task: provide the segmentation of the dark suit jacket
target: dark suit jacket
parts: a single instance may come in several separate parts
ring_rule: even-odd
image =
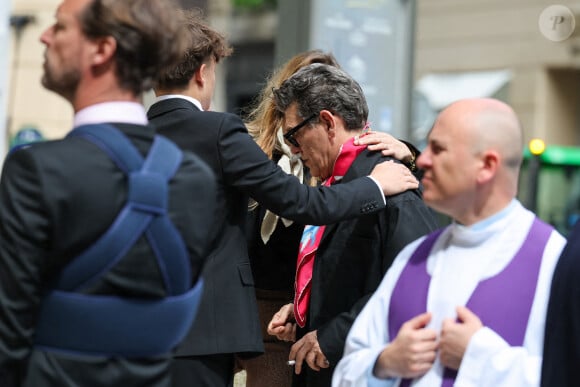
[[[262,242],[261,229],[266,210],[263,206],[259,205],[248,213],[247,232],[248,252],[250,259],[256,289],[276,292],[275,297],[279,297],[279,301],[284,303],[281,306],[291,301],[294,294],[294,282],[296,271],[296,263],[299,244],[305,225],[295,222],[287,227],[280,219],[277,224],[267,243]],[[305,174],[304,181],[308,182],[312,179],[306,166],[302,168]],[[274,152],[272,159],[277,163],[281,157],[279,153]],[[274,337],[266,335],[265,340],[278,340]],[[268,315],[266,325],[270,320],[272,316]],[[271,295],[264,295],[269,299]],[[261,296],[258,295],[258,302]]]
[[[126,177],[100,148],[81,138],[75,137],[35,144],[12,153],[5,162],[0,185],[0,386],[15,386],[105,386],[168,386],[170,357],[151,359],[110,359],[94,356],[84,357],[32,349],[36,313],[42,300],[42,295],[61,268],[95,241],[111,224],[126,201]],[[211,223],[214,211],[215,181],[210,168],[192,153],[185,152],[182,164],[170,183],[169,198],[169,214],[185,241],[191,258],[194,276],[198,276],[207,253],[209,234],[206,224]],[[155,257],[146,241],[142,238],[108,273],[83,293],[145,298],[158,298],[166,295],[165,285]],[[129,125],[116,125],[125,133],[142,153],[148,152],[155,131],[151,126]]]
[[[568,237],[568,242],[556,266],[552,282],[551,290],[546,319],[541,385],[543,387],[570,387],[580,385],[580,222],[577,222]]]
[[[177,355],[198,355],[228,353],[254,353],[263,351],[263,347],[254,292],[254,284],[247,252],[245,229],[249,195],[276,213],[304,224],[308,223],[319,224],[331,223],[341,219],[375,211],[383,207],[382,194],[372,180],[367,178],[360,179],[356,184],[345,184],[332,189],[306,187],[294,177],[286,174],[262,152],[249,135],[241,120],[237,116],[227,113],[201,112],[190,102],[180,98],[174,98],[155,103],[148,112],[149,119],[158,128],[160,133],[175,141],[182,148],[193,151],[209,164],[216,174],[218,187],[216,201],[218,213],[214,221],[206,225],[219,231],[203,274],[206,287],[198,315],[188,337],[179,350]]]
[[[424,203],[418,190],[404,192],[387,198],[387,207],[380,212],[333,224],[326,227],[316,254],[313,271],[311,297],[307,320],[307,326],[299,331],[298,336],[302,336],[309,331],[317,330],[317,337],[322,351],[332,366],[317,373],[305,365],[307,383],[302,382],[295,385],[320,386],[330,386],[332,373],[342,354],[347,334],[356,317],[380,283],[385,273],[400,250],[409,243],[437,228],[432,212]],[[339,185],[368,174],[377,163],[386,159],[378,153],[365,150],[355,160]]]

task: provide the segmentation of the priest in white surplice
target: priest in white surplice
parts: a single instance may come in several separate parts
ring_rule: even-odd
[[[452,217],[454,221],[450,226],[411,243],[398,256],[375,293],[357,318],[347,338],[344,355],[334,372],[333,387],[364,386],[445,386],[539,386],[547,299],[554,266],[566,241],[558,232],[538,219],[515,199],[523,144],[521,127],[513,110],[502,102],[491,99],[467,99],[452,104],[439,115],[429,135],[428,146],[416,162],[425,172],[423,180],[425,202],[435,209]]]

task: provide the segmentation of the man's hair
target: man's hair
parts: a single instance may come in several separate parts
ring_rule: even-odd
[[[273,72],[248,115],[246,126],[250,134],[266,154],[271,158],[275,149],[278,149],[279,145],[276,140],[278,129],[282,126],[283,114],[277,110],[272,97],[272,90],[279,87],[287,79],[300,69],[313,63],[322,63],[338,67],[340,67],[336,59],[331,53],[327,53],[317,49],[314,49],[297,54],[275,71]]]
[[[183,37],[183,26],[179,21],[182,15],[177,5],[171,0],[93,0],[83,11],[80,15],[79,20],[83,33],[90,39],[112,36],[116,39],[117,47],[114,55],[116,72],[120,86],[125,89],[130,90],[137,95],[152,87],[156,78],[162,70],[176,62],[185,48],[186,41]]]
[[[325,109],[341,117],[347,130],[356,130],[364,127],[368,117],[368,106],[362,89],[358,83],[345,72],[337,67],[324,64],[316,63],[302,68],[282,84],[279,89],[274,90],[274,98],[277,110],[284,113],[292,103],[296,102],[299,115],[303,118],[316,114]]]
[[[212,58],[218,63],[221,59],[230,55],[233,50],[228,44],[224,36],[209,26],[204,22],[200,11],[196,10],[187,10],[183,12],[186,30],[185,34],[188,41],[188,46],[181,54],[180,60],[176,65],[169,68],[160,75],[157,86],[162,89],[185,89],[196,71],[205,63]]]

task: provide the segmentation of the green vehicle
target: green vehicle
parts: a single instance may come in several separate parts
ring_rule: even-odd
[[[525,206],[536,213],[540,218],[554,226],[559,231],[566,236],[580,217],[580,147],[560,146],[553,145],[544,147],[542,140],[532,140],[529,147],[524,152],[524,161],[520,175],[518,197]]]

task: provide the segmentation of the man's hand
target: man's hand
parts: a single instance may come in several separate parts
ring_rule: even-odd
[[[354,142],[355,145],[368,145],[368,149],[372,151],[381,151],[383,155],[392,157],[405,162],[409,162],[413,159],[413,155],[407,145],[385,132],[378,132],[370,131],[365,134],[355,137]]]
[[[443,321],[440,342],[440,360],[443,365],[454,370],[458,370],[470,339],[477,331],[484,326],[478,316],[465,307],[460,306],[456,308],[459,322],[449,318]]]
[[[272,318],[268,325],[267,330],[268,334],[275,336],[280,340],[285,341],[295,341],[296,337],[296,325],[294,321],[293,303],[289,303],[281,307],[281,308]]]
[[[431,319],[431,313],[425,313],[416,316],[402,325],[396,337],[380,354],[375,364],[373,372],[377,377],[383,379],[391,377],[404,378],[417,378],[427,373],[432,366],[436,358],[437,342],[437,334],[435,330],[425,328]]]
[[[395,195],[410,189],[418,189],[419,183],[408,168],[402,164],[393,162],[392,160],[377,164],[371,172],[370,176],[378,181],[383,191],[385,196]]]
[[[300,375],[303,361],[305,361],[311,369],[318,371],[322,368],[329,368],[329,363],[326,357],[321,350],[317,338],[317,331],[309,332],[292,346],[289,356],[289,360],[295,360],[295,373]]]

